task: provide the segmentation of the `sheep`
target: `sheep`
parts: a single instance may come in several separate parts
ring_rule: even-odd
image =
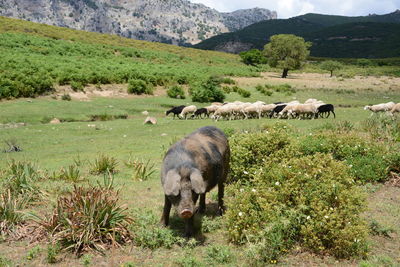
[[[270,118],[275,117],[275,115],[279,114],[287,105],[285,104],[279,104],[281,105],[277,105],[272,111],[269,116]]]
[[[275,104],[268,104],[266,105],[262,105],[261,108],[261,116],[265,116],[268,114],[266,113],[271,113],[273,110],[277,105]]]
[[[280,112],[279,111],[278,118],[282,118],[284,115],[288,115],[290,113],[288,113],[292,108],[293,106],[301,104],[298,102],[300,101],[292,101],[288,103],[287,104]]]
[[[400,103],[397,103],[397,105],[396,103],[390,111],[390,115],[392,115],[393,117],[394,113],[399,112],[400,114]]]
[[[246,107],[242,110],[243,115],[244,113],[245,119],[248,119],[250,114],[258,117],[260,120],[261,116],[261,104],[257,103],[254,103]]]
[[[218,108],[214,113],[213,117],[211,117],[215,119],[215,121],[217,121],[221,118],[229,118],[230,121],[231,119],[233,104],[229,103],[226,104]]]
[[[187,115],[190,114],[194,114],[197,109],[198,108],[194,105],[190,105],[190,106],[185,107],[179,115],[180,119],[181,118],[185,117],[183,118],[187,119]]]
[[[364,110],[369,110],[375,113],[380,112],[385,112],[390,110],[394,107],[395,103],[393,102],[390,102],[386,103],[378,104],[370,106],[368,105],[364,107]]]
[[[219,105],[215,105],[213,104],[204,108],[208,109],[207,110],[208,116],[213,115],[216,110],[221,106]]]
[[[319,100],[312,98],[308,99],[303,103],[307,104],[311,104],[316,102]]]
[[[179,117],[179,115],[185,107],[185,105],[180,105],[182,106],[176,106],[167,111],[166,112],[166,116],[167,116],[171,113],[175,114],[174,115],[173,117],[174,119],[176,115],[177,116]]]
[[[316,114],[317,114],[317,107],[313,104],[298,104],[296,105],[291,105],[286,107],[286,112],[288,116],[288,119],[290,116],[294,117],[294,115],[295,115],[299,116],[299,120],[301,118],[300,115],[304,115],[303,116],[304,119],[305,115],[310,115],[312,119],[314,119]],[[279,113],[280,115],[284,113],[285,109]]]
[[[334,106],[331,104],[325,104],[318,107],[317,108],[318,111],[316,117],[321,116],[323,119],[323,115],[326,114],[327,114],[326,118],[328,118],[329,117],[331,112],[333,113],[335,119],[335,117]]]
[[[202,115],[204,115],[204,119],[206,117],[208,117],[208,110],[205,108],[201,108],[197,109],[191,117],[192,118],[196,117],[197,118],[203,118]]]

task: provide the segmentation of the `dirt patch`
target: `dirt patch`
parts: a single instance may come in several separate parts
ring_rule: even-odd
[[[319,89],[323,88],[330,89],[342,89],[383,91],[390,90],[400,90],[400,78],[383,76],[381,77],[372,77],[356,76],[353,78],[347,78],[333,77],[331,78],[329,74],[309,73],[292,73],[286,79],[282,79],[278,73],[270,72],[261,73],[261,77],[247,78],[232,78],[241,86],[254,86],[258,84],[263,84],[267,83],[272,84],[280,84],[287,83],[299,89],[303,88],[306,89]]]
[[[106,85],[100,85],[102,86],[94,85],[89,85],[84,88],[84,91],[74,92],[69,85],[63,86],[56,86],[56,93],[49,97],[55,97],[59,100],[65,94],[69,94],[73,100],[84,101],[89,101],[93,98],[98,97],[127,98],[141,98],[157,96],[166,96],[166,91],[164,87],[159,86],[155,88],[153,95],[136,95],[127,93],[127,84],[108,84]]]

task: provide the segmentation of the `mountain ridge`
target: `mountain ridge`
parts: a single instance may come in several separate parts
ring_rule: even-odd
[[[231,32],[260,21],[277,18],[277,12],[259,8],[240,10],[228,13],[219,12],[202,4],[191,3],[187,0],[137,0],[133,1],[117,0],[29,0],[0,0],[0,16],[22,19],[45,24],[95,32],[115,34],[134,39],[160,42],[181,45],[191,45],[223,32]]]

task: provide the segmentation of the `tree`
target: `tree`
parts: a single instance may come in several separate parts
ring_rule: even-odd
[[[254,65],[252,66],[259,64],[266,64],[267,62],[265,57],[260,50],[256,49],[251,49],[251,50],[243,52],[242,52],[239,54],[243,62],[247,65]]]
[[[373,62],[371,60],[363,58],[360,58],[359,60],[358,58],[356,64],[362,67],[363,68],[368,66],[372,66],[373,64]]]
[[[283,68],[282,78],[286,78],[289,70],[300,69],[303,63],[306,59],[310,53],[309,49],[311,46],[311,42],[305,42],[303,38],[296,36],[292,34],[279,34],[271,36],[270,43],[266,44],[263,51],[268,60],[269,65],[272,67],[276,67]]]
[[[340,62],[331,60],[327,60],[327,61],[322,62],[320,66],[321,68],[321,69],[325,70],[330,71],[330,77],[334,76],[333,75],[333,71],[335,70],[338,70],[342,68],[343,66]]]

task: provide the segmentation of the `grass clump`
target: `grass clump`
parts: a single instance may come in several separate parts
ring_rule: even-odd
[[[62,167],[59,175],[60,176],[56,177],[62,180],[69,181],[75,183],[80,181],[81,179],[81,174],[79,168],[74,164],[72,164],[65,168],[63,166],[63,169]]]
[[[155,164],[151,162],[151,160],[144,161],[137,158],[129,158],[125,163],[126,166],[132,168],[133,170],[133,179],[136,180],[142,181],[147,180],[155,173]]]
[[[114,173],[118,172],[117,169],[117,164],[118,166],[117,160],[113,157],[101,154],[98,158],[96,158],[94,162],[91,164],[91,168],[90,173],[95,175],[104,174],[110,172],[110,173]]]
[[[162,227],[159,223],[159,218],[150,211],[136,211],[135,220],[131,228],[133,235],[133,240],[136,245],[144,248],[148,248],[153,250],[162,247],[170,249],[175,244],[179,244],[183,243],[183,239],[180,237],[174,234],[174,232],[170,229]]]
[[[211,263],[228,264],[232,262],[234,258],[234,256],[229,247],[222,245],[211,245],[206,248],[206,254],[207,260]]]
[[[58,242],[64,249],[72,251],[77,254],[93,249],[98,251],[102,251],[108,247],[125,243],[130,240],[131,234],[127,226],[133,221],[127,214],[126,208],[118,205],[118,192],[112,190],[95,187],[84,188],[75,186],[72,192],[58,198],[56,207],[50,217],[42,219],[39,223],[45,231],[51,234],[54,241]]]
[[[241,88],[237,86],[233,86],[232,89],[232,91],[237,93],[241,96],[245,98],[249,98],[251,96],[251,92],[245,89]]]
[[[70,95],[68,94],[64,94],[61,96],[61,100],[67,101],[71,101],[72,99]]]
[[[263,86],[261,85],[257,85],[255,88],[257,91],[267,96],[270,96],[274,93],[271,90],[267,89]]]
[[[167,93],[168,97],[178,99],[185,99],[185,93],[182,87],[177,85],[170,87],[167,91]]]
[[[17,225],[21,225],[24,221],[24,216],[21,210],[25,209],[29,202],[29,198],[22,196],[17,196],[8,189],[4,192],[0,193],[0,235],[7,235],[13,233]]]
[[[46,263],[53,264],[58,262],[58,260],[57,258],[60,252],[60,248],[61,249],[59,244],[51,244],[47,246],[46,253]]]
[[[289,84],[285,84],[287,83],[283,84],[277,85],[266,84],[265,87],[267,89],[272,90],[276,92],[284,94],[288,96],[293,95],[295,92],[296,94],[296,89],[294,88]]]
[[[145,94],[153,94],[153,87],[152,85],[147,83],[146,81],[138,79],[132,79],[128,81],[128,88],[127,92],[130,94],[134,94],[138,95]]]

